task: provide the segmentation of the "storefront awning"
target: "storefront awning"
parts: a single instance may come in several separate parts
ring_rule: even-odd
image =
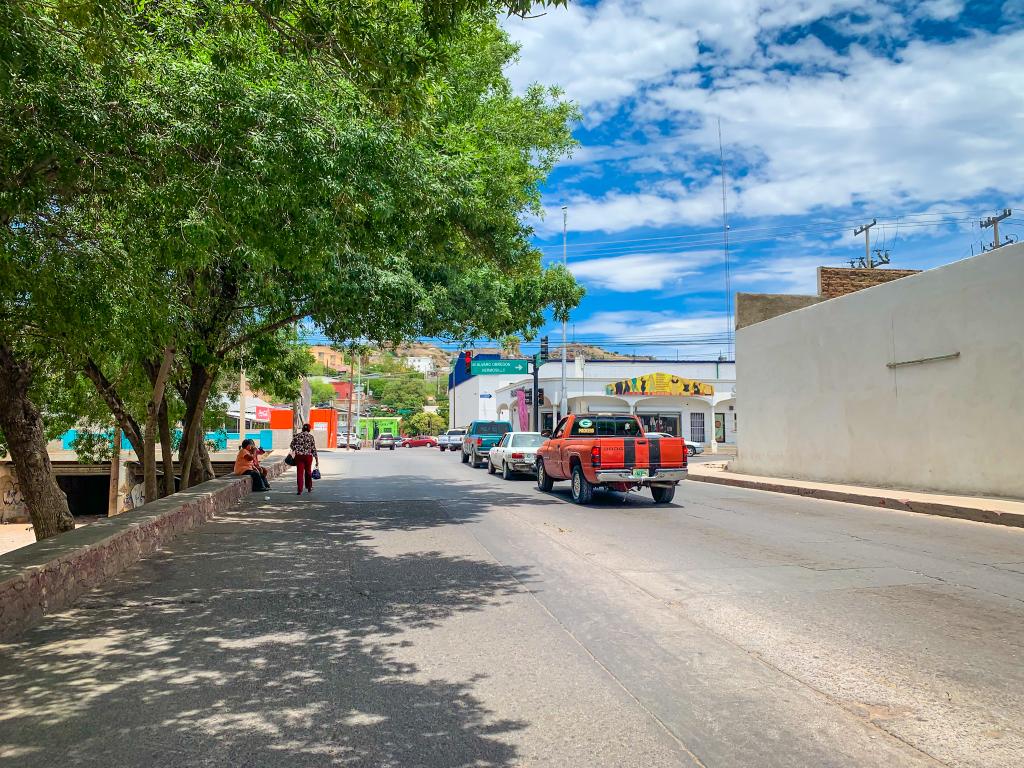
[[[609,395],[676,396],[708,396],[714,394],[714,386],[700,381],[681,378],[672,374],[664,373],[652,373],[641,376],[619,381],[606,385],[605,392]]]

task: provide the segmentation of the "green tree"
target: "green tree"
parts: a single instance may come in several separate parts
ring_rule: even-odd
[[[69,350],[155,476],[153,443],[174,407],[167,392],[180,400],[184,433],[180,449],[183,487],[211,474],[201,434],[207,405],[239,358],[261,353],[262,342],[307,316],[334,338],[396,343],[420,335],[462,338],[537,331],[549,306],[562,318],[581,292],[566,270],[542,268],[522,214],[539,211],[539,183],[572,145],[567,126],[577,113],[554,92],[536,88],[515,96],[502,71],[516,53],[497,23],[492,2],[310,3],[286,0],[171,3],[49,3],[15,0],[0,7],[0,51],[6,76],[0,82],[0,218],[4,248],[0,287],[5,322],[0,327],[0,370],[13,408],[0,410],[0,421],[19,472],[31,473],[36,490],[26,494],[39,537],[65,529],[70,518],[45,458],[45,424],[33,401],[34,373],[46,365],[48,344],[94,340]],[[26,322],[90,270],[91,251],[101,254],[114,286],[64,326]],[[136,327],[126,338],[98,331],[110,325],[98,306],[132,307],[133,289],[139,297]],[[68,266],[63,279],[37,287],[31,270],[47,264],[58,253]],[[505,7],[514,13],[529,6],[518,2]]]
[[[408,417],[402,419],[401,426],[403,433],[410,435],[436,435],[446,428],[447,422],[438,414],[421,411]]]

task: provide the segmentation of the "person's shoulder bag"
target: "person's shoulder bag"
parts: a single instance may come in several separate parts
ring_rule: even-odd
[[[292,451],[289,451],[284,460],[287,465],[291,466],[295,466],[296,462],[294,454]]]

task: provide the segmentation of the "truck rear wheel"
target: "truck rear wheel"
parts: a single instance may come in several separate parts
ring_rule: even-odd
[[[675,486],[652,486],[651,490],[655,503],[661,504],[665,504],[669,503],[673,500],[675,491],[676,490]]]
[[[548,476],[545,469],[543,461],[541,459],[537,464],[537,483],[538,489],[544,492],[550,492],[553,487],[553,479]]]
[[[589,504],[592,500],[594,486],[588,481],[583,472],[581,465],[577,464],[572,468],[571,488],[572,498],[577,504],[584,505]]]

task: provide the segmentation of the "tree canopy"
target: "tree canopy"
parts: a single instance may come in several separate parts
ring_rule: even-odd
[[[17,465],[41,467],[44,438],[55,381],[79,393],[73,413],[106,409],[146,463],[147,498],[156,491],[155,442],[162,444],[166,493],[174,490],[170,430],[173,415],[181,417],[180,474],[182,487],[210,475],[201,433],[206,406],[242,365],[283,393],[301,366],[290,329],[306,317],[334,339],[395,344],[418,335],[466,338],[536,332],[549,309],[561,317],[580,299],[581,290],[562,267],[543,269],[523,214],[540,212],[539,184],[573,145],[569,130],[577,111],[555,90],[538,87],[514,94],[503,71],[517,53],[498,23],[497,12],[529,15],[531,2],[406,0],[315,3],[294,0],[157,0],[130,2],[13,0],[0,7],[0,370],[20,385],[8,394],[27,408],[0,414],[0,425]],[[52,482],[44,494],[26,494],[34,519],[63,514]]]

